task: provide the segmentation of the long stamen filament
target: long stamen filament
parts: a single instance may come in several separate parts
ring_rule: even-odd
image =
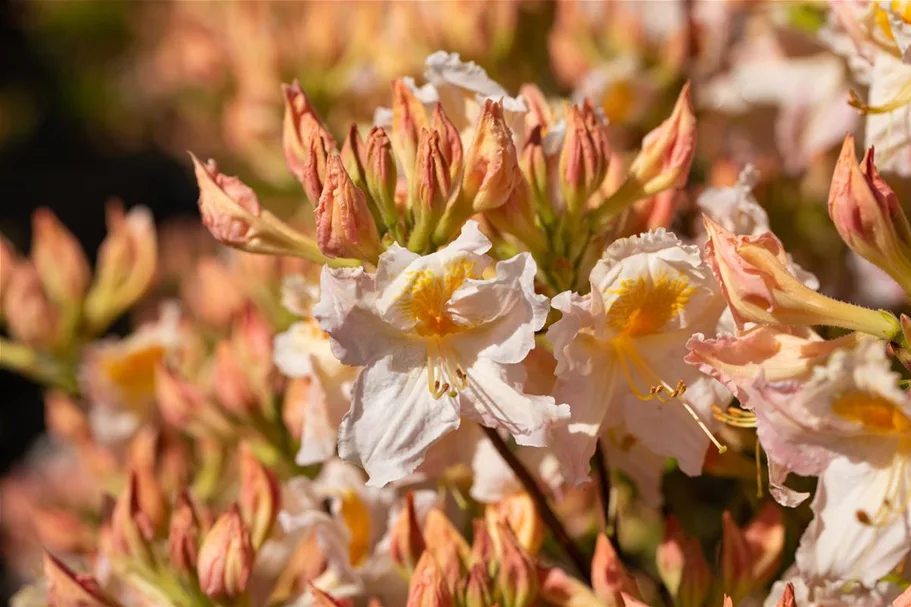
[[[910,81],[902,87],[893,99],[883,104],[876,106],[868,105],[862,101],[855,91],[850,90],[848,104],[865,114],[880,114],[889,113],[901,108],[911,103],[911,81]]]
[[[445,394],[453,398],[457,396],[459,391],[468,387],[468,376],[461,365],[457,362],[453,354],[440,339],[428,339],[427,347],[428,389],[434,399],[439,399]]]

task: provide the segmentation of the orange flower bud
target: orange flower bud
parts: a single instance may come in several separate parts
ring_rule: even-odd
[[[91,428],[86,414],[76,401],[63,392],[54,390],[45,393],[45,423],[49,432],[59,438],[77,444],[83,444],[92,438]]]
[[[781,598],[777,604],[777,607],[798,607],[795,595],[793,583],[787,582]],[[907,595],[911,601],[911,588],[910,588],[892,604],[896,607],[907,607],[899,601]]]
[[[47,581],[47,602],[50,607],[115,607],[118,603],[103,593],[97,581],[91,576],[76,573],[69,568],[49,553],[44,553],[44,576]]]
[[[33,240],[31,256],[46,291],[51,299],[59,306],[66,307],[79,303],[87,292],[91,278],[91,272],[84,251],[76,238],[59,220],[50,209],[40,208],[32,215],[33,229]]]
[[[365,177],[367,189],[377,206],[386,227],[391,230],[397,223],[398,214],[395,202],[395,195],[398,179],[395,159],[393,155],[391,142],[382,127],[373,127],[368,136],[366,144],[366,154]]]
[[[586,584],[570,576],[560,568],[554,567],[552,568],[539,568],[537,572],[539,583],[539,596],[546,604],[555,607],[605,607],[604,603],[597,598]]]
[[[220,516],[204,538],[201,546],[197,563],[197,573],[201,590],[209,597],[229,599],[237,597],[244,592],[250,577],[255,553],[250,540],[250,534],[236,505]]]
[[[340,157],[336,154],[329,157],[325,186],[316,209],[317,241],[321,251],[329,257],[350,257],[372,261],[376,260],[380,251],[379,234],[366,202],[363,192],[354,185],[344,168]]]
[[[400,78],[392,82],[392,146],[401,165],[405,170],[407,182],[411,182],[412,168],[415,164],[416,151],[421,130],[430,126],[426,110],[420,101]]]
[[[409,576],[413,573],[418,561],[425,550],[425,541],[418,522],[414,506],[414,495],[410,491],[405,498],[405,503],[397,520],[390,532],[389,554],[395,564]]]
[[[432,554],[428,551],[424,553],[418,562],[410,582],[406,607],[454,607],[455,603],[445,577],[436,563]]]
[[[610,155],[605,128],[595,114],[590,101],[586,100],[581,108],[574,105],[568,105],[566,115],[566,133],[559,163],[560,189],[567,206],[567,211],[578,221],[590,196],[597,191],[605,176]]]
[[[223,341],[217,344],[215,351],[213,389],[216,397],[221,406],[232,415],[240,419],[245,419],[258,411],[259,403],[259,398],[236,354],[234,349],[229,341]]]
[[[528,111],[524,116],[526,131],[530,132],[537,128],[545,131],[550,127],[554,120],[552,108],[544,95],[538,86],[532,83],[526,83],[521,86],[519,90],[520,96],[524,98],[528,107]]]
[[[431,233],[443,214],[450,196],[452,187],[449,167],[441,147],[440,132],[423,129],[421,132],[412,184],[411,202],[415,225],[409,240],[409,248],[416,252],[423,252],[428,244]]]
[[[154,222],[151,212],[146,207],[134,207],[125,214],[120,203],[110,203],[107,208],[108,234],[98,251],[95,280],[86,298],[83,316],[92,332],[100,332],[141,297],[151,285],[156,272],[158,252]]]
[[[247,444],[241,444],[240,462],[240,481],[239,506],[241,514],[247,526],[250,530],[251,540],[254,549],[258,549],[268,537],[280,509],[280,495],[278,482],[273,472],[268,469],[255,457]]]
[[[705,248],[705,256],[721,286],[738,327],[743,328],[746,322],[776,325],[828,325],[869,333],[887,340],[893,340],[901,330],[898,320],[886,311],[876,311],[832,299],[813,291],[796,278],[789,267],[789,260],[779,240],[771,232],[753,236],[735,236],[704,215],[704,221],[709,238]]]
[[[471,550],[465,540],[442,511],[437,508],[432,508],[427,515],[424,528],[424,535],[426,546],[425,556],[429,553],[438,565],[441,572],[447,582],[447,587],[450,591],[454,590],[458,581],[466,570],[471,554]]]
[[[238,277],[229,270],[225,263],[213,257],[205,257],[197,261],[195,273],[185,275],[181,287],[181,297],[194,316],[198,318],[207,325],[220,329],[227,327],[243,308],[247,300]]]
[[[431,120],[431,129],[439,134],[439,146],[443,157],[449,169],[450,182],[457,182],[463,168],[463,151],[460,133],[444,112],[442,105],[438,103],[434,110]]]
[[[296,80],[290,85],[282,85],[285,101],[285,110],[283,130],[283,145],[286,162],[293,175],[300,181],[311,204],[315,205],[321,194],[327,170],[327,159],[329,154],[336,151],[336,143],[302,90]]]
[[[500,539],[494,543],[498,546],[499,568],[497,578],[497,589],[501,600],[497,602],[503,607],[528,607],[534,604],[537,594],[538,581],[536,568],[531,558],[521,545],[512,530],[505,523],[499,523],[496,528],[496,536]]]
[[[619,605],[623,603],[623,595],[627,594],[635,598],[641,599],[642,597],[635,579],[625,569],[609,539],[603,533],[598,536],[595,551],[592,562],[592,585],[595,595],[607,605]]]
[[[543,542],[544,534],[544,527],[533,501],[527,493],[519,492],[486,507],[485,515],[488,526],[492,529],[499,523],[506,524],[516,536],[523,549],[532,555],[536,555],[539,551]]]
[[[551,180],[551,168],[544,150],[542,138],[542,127],[535,127],[531,132],[523,148],[519,162],[521,170],[530,188],[538,214],[545,225],[552,225],[556,219],[554,210]]]
[[[4,315],[10,335],[19,342],[42,349],[52,349],[60,340],[60,313],[48,298],[35,266],[30,262],[22,262],[10,271],[4,268],[4,272],[11,274],[6,290],[4,302]]]
[[[502,102],[486,100],[483,111],[478,123],[473,141],[465,159],[465,168],[462,183],[462,194],[466,202],[470,204],[474,212],[485,211],[504,204],[516,185],[518,160],[511,132],[504,119]]]
[[[483,565],[487,568],[488,574],[492,575],[496,570],[496,550],[489,530],[487,521],[479,519],[473,520],[474,533],[469,562],[470,565]]]
[[[548,238],[537,223],[535,205],[529,185],[523,178],[519,177],[515,188],[506,203],[501,206],[486,212],[485,216],[497,230],[514,237],[531,251],[535,253],[544,253],[548,247]]]
[[[89,523],[72,510],[64,508],[38,508],[34,513],[34,525],[37,536],[46,549],[72,554],[91,554],[97,551],[98,545],[97,530],[94,524]]]
[[[695,150],[696,124],[690,97],[690,87],[688,82],[681,91],[671,116],[643,139],[642,148],[630,167],[630,174],[637,182],[645,196],[651,196],[665,189],[682,187],[687,181]]]
[[[687,607],[701,607],[708,595],[712,581],[711,574],[698,540],[685,536],[676,518],[671,517],[667,520],[664,539],[657,549],[656,559],[659,575],[675,600],[675,605]]]
[[[854,150],[855,144],[853,136],[847,134],[832,179],[828,202],[829,214],[843,240],[857,254],[883,269],[907,291],[911,288],[911,228],[894,192],[878,172],[874,163],[874,149],[870,147],[859,165]]]
[[[111,548],[118,554],[128,556],[146,565],[152,565],[152,556],[150,543],[155,537],[154,525],[150,517],[143,509],[143,505],[140,495],[141,490],[145,491],[147,496],[156,493],[156,488],[146,489],[139,486],[139,478],[136,472],[131,470],[127,484],[123,492],[116,500],[110,521],[111,537]]]
[[[203,437],[212,436],[226,437],[231,435],[231,425],[203,393],[201,389],[161,363],[156,369],[155,382],[156,401],[160,412],[165,421],[176,428],[180,428],[195,436]]]
[[[198,555],[201,530],[198,518],[194,507],[187,492],[182,490],[177,500],[170,522],[168,538],[168,551],[169,563],[180,572],[187,573],[195,573]]]
[[[460,600],[459,604],[463,607],[493,607],[493,604],[490,589],[490,582],[486,567],[481,564],[475,564],[469,571],[468,576],[459,583],[459,594]]]

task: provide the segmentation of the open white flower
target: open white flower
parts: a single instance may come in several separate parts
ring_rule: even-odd
[[[793,584],[795,603],[801,607],[890,607],[898,607],[898,602],[893,603],[902,590],[893,583],[883,581],[870,588],[841,580],[829,580],[825,581],[803,578],[795,567],[791,567],[785,574],[781,581],[775,583],[764,603],[766,607],[775,607],[779,605],[787,583]]]
[[[459,238],[442,250],[422,257],[394,244],[381,255],[375,275],[360,269],[323,269],[322,297],[313,314],[331,338],[332,351],[343,364],[364,366],[354,385],[351,410],[346,414],[339,431],[339,455],[366,468],[372,485],[382,485],[411,473],[421,462],[427,449],[441,437],[459,427],[462,415],[489,427],[503,428],[522,445],[545,446],[551,424],[568,417],[568,406],[555,404],[553,397],[524,395],[521,388],[526,376],[521,363],[534,345],[534,333],[545,324],[548,300],[534,293],[535,262],[525,253],[495,264],[486,254],[491,245],[473,220],[465,225]]]
[[[684,473],[699,474],[711,435],[685,395],[685,386],[703,376],[684,363],[687,340],[698,330],[714,330],[724,305],[716,283],[695,247],[683,245],[673,234],[660,230],[620,240],[609,247],[591,273],[591,294],[581,296],[566,291],[553,299],[553,304],[564,316],[548,330],[557,363],[556,399],[570,404],[572,417],[566,427],[555,430],[555,448],[566,469],[568,480],[583,482],[588,478],[589,460],[595,449],[598,438],[612,428],[624,425],[623,436],[630,435],[657,455],[676,457]],[[711,413],[702,410],[702,416],[709,420]]]

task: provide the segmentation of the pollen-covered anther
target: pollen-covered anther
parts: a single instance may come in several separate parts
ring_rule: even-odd
[[[713,416],[716,420],[720,421],[730,426],[740,428],[755,428],[757,425],[757,419],[754,413],[734,407],[728,407],[724,410],[714,404],[712,406]]]

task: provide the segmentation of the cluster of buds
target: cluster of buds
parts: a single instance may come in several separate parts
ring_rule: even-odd
[[[26,258],[19,255],[7,239],[0,236],[0,260],[3,270],[0,282],[0,320],[13,341],[2,340],[0,364],[41,381],[71,391],[75,388],[75,374],[72,364],[76,348],[86,339],[96,337],[138,300],[152,286],[157,262],[157,251],[154,222],[148,210],[139,206],[125,213],[119,203],[111,203],[107,210],[108,234],[98,252],[98,262],[93,276],[86,256],[75,237],[48,208],[38,209],[33,216],[33,241],[30,255]]]
[[[690,170],[695,144],[695,126],[688,86],[684,87],[670,117],[643,139],[643,147],[626,172],[609,145],[606,120],[590,101],[563,107],[561,118],[535,86],[524,85],[519,99],[478,96],[469,112],[462,94],[469,89],[457,89],[457,103],[451,102],[452,90],[427,92],[406,79],[393,81],[390,121],[381,120],[364,137],[355,124],[350,127],[340,146],[297,82],[284,87],[285,108],[283,145],[287,166],[300,183],[315,219],[315,237],[307,236],[305,228],[266,208],[248,186],[193,158],[200,187],[200,207],[206,226],[220,242],[251,252],[297,256],[334,266],[376,264],[379,254],[394,243],[423,255],[450,241],[473,215],[484,222],[498,247],[505,253],[526,249],[535,256],[550,289],[569,287],[587,271],[578,263],[600,251],[608,235],[622,234],[623,220],[634,204],[682,187]]]

